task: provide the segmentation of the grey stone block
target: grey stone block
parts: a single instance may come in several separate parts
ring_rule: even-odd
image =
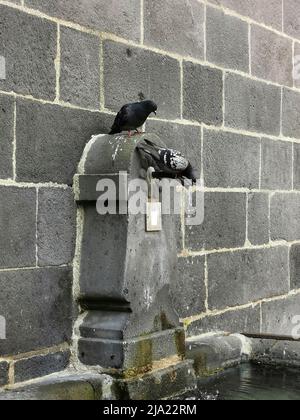
[[[199,127],[158,121],[152,120],[147,121],[146,131],[148,132],[157,134],[161,139],[167,146],[167,147],[175,149],[181,152],[189,159],[191,163],[198,171],[200,174],[201,168],[201,128]]]
[[[242,193],[217,193],[205,193],[204,202],[205,206],[204,221],[202,225],[198,226],[186,226],[186,247],[191,250],[196,251],[202,250],[203,248],[208,250],[220,248],[231,248],[240,247],[244,245],[246,237],[246,195]]]
[[[290,267],[291,285],[291,289],[300,289],[300,246],[298,245],[292,245],[290,251]]]
[[[9,370],[9,364],[6,362],[0,362],[0,387],[3,386],[7,385],[9,380],[8,376]]]
[[[284,341],[266,340],[252,339],[252,354],[251,359],[256,363],[266,365],[270,365],[292,367],[300,367],[300,342]]]
[[[74,0],[70,1],[60,0],[53,0],[50,2],[47,0],[26,0],[26,5],[31,8],[39,10],[47,14],[67,21],[76,23],[92,29],[116,34],[136,41],[140,41],[140,25],[141,21],[140,4],[140,0]]]
[[[178,273],[176,281],[172,286],[173,290],[173,300],[175,309],[181,319],[197,315],[205,311],[205,300],[206,296],[205,283],[205,275],[204,271],[205,257],[195,257],[193,258],[179,258],[178,263]]]
[[[225,124],[230,127],[276,135],[279,135],[280,129],[281,95],[281,88],[232,74],[227,74],[226,78],[225,95],[226,99],[225,114]]]
[[[262,139],[262,164],[261,185],[262,189],[292,190],[292,171],[293,147],[292,143],[268,140],[270,139]]]
[[[0,186],[0,241],[1,245],[0,264],[0,268],[6,268],[29,267],[35,266],[36,262],[36,190],[32,188],[23,188],[8,187]]]
[[[49,268],[45,269],[38,269],[11,271],[2,271],[0,274],[0,283],[1,293],[0,300],[1,314],[6,320],[6,340],[1,341],[0,356],[20,354],[43,348],[54,346],[70,340],[72,333],[72,270],[68,268]]]
[[[282,131],[284,136],[289,137],[296,138],[300,138],[300,93],[287,89],[283,89],[283,99],[282,122]]]
[[[73,194],[71,189],[47,189],[41,188],[38,194],[38,230],[38,262],[39,266],[47,266],[68,264],[72,261],[74,254],[76,230],[76,207]]]
[[[293,186],[295,190],[300,190],[300,144],[295,143],[293,144],[294,150],[294,156],[293,169],[294,173]]]
[[[280,0],[238,0],[211,0],[211,3],[223,6],[227,8],[231,9],[240,14],[248,17],[256,21],[273,27],[279,30],[283,29],[282,28],[282,1]]]
[[[220,315],[210,315],[189,324],[187,330],[187,335],[191,337],[212,332],[241,333],[249,332],[252,333],[256,333],[260,331],[260,309],[258,305],[257,306],[244,309],[240,309],[226,312]]]
[[[267,302],[262,304],[262,333],[268,334],[272,334],[288,336],[292,336],[297,335],[296,339],[299,338],[300,300],[300,295],[295,295],[271,302]]]
[[[282,247],[268,249],[239,251],[232,253],[213,254],[208,256],[208,301],[210,309],[222,309],[241,305],[267,298],[285,294],[289,291],[289,277],[288,248]],[[230,293],[223,293],[226,289],[230,290]]]
[[[251,66],[253,75],[276,83],[288,86],[293,86],[293,57],[292,59],[293,45],[292,40],[286,38],[264,28],[252,24],[251,29]]]
[[[210,7],[207,8],[206,27],[207,57],[208,61],[224,67],[236,69],[247,72],[249,71],[249,47],[248,24],[237,18],[227,15],[221,11]]]
[[[204,7],[196,0],[158,0],[154,2],[150,0],[146,0],[144,4],[144,9],[145,43],[164,50],[178,53],[185,56],[190,56],[199,58],[203,58],[204,52]]]
[[[0,90],[5,91],[11,91],[40,98],[53,100],[55,98],[56,80],[55,63],[56,53],[57,31],[56,25],[46,20],[38,18],[6,6],[0,5],[0,22],[1,30],[0,49],[6,60],[6,79],[0,81]]]
[[[185,62],[183,66],[183,117],[188,120],[194,120],[208,124],[212,124],[217,126],[222,124],[223,120],[223,114],[222,110],[223,102],[223,78],[222,71],[203,66],[189,62]]]
[[[259,188],[260,148],[260,141],[256,138],[249,137],[223,132],[204,130],[204,174],[205,184],[207,187],[238,188]]]
[[[23,359],[15,362],[14,367],[15,376],[14,377],[16,383],[20,382],[24,382],[29,380],[49,375],[53,373],[61,371],[65,369],[68,365],[70,356],[70,351],[60,352],[41,356],[37,356],[26,359]]]
[[[248,239],[252,245],[260,245],[269,243],[269,195],[264,193],[250,193],[248,196]]]
[[[62,27],[60,36],[61,38],[61,62],[60,85],[60,96],[61,100],[77,105],[88,108],[99,109],[100,103],[100,43],[99,38],[67,28]]]
[[[162,118],[177,118],[180,114],[180,66],[177,60],[139,48],[134,48],[121,44],[110,41],[104,42],[104,75],[105,97],[105,107],[118,111],[121,106],[129,102],[137,101],[143,98],[154,100],[158,106],[158,116]]]
[[[194,360],[194,367],[196,376],[208,376],[218,372],[221,370],[238,365],[242,362],[243,356],[243,348],[242,339],[237,336],[216,336],[191,339],[187,341],[186,345],[187,349],[187,358]]]
[[[51,400],[66,401],[73,401],[98,400],[102,400],[104,395],[106,398],[111,399],[115,398],[111,391],[106,389],[111,387],[112,381],[110,377],[93,373],[86,373],[80,374],[79,373],[72,371],[64,373],[60,373],[50,377],[36,380],[34,384],[19,387],[13,390],[0,393],[0,400],[22,400],[47,401]]]
[[[300,201],[300,194],[292,193],[283,194],[278,193],[271,197],[271,239],[275,241],[280,240],[291,241],[300,239],[300,215],[299,211]]]
[[[296,0],[290,0],[288,1],[284,1],[283,4],[283,11],[284,19],[283,26],[284,32],[293,37],[298,38],[300,39],[300,17],[299,2]]]
[[[18,181],[41,182],[46,182],[50,181],[62,184],[72,184],[74,175],[86,142],[89,141],[92,135],[99,133],[107,132],[112,123],[113,118],[103,114],[61,107],[61,106],[41,104],[25,100],[18,100],[17,103],[17,177]]]
[[[155,400],[170,399],[173,397],[183,395],[189,391],[196,389],[196,379],[193,367],[193,362],[189,359],[172,366],[164,368],[160,368],[143,376],[126,381],[121,381],[116,385],[119,386],[119,395],[116,399],[129,400]]]
[[[12,162],[13,146],[14,124],[14,99],[8,96],[0,95],[0,123],[1,131],[0,154],[0,178],[11,178],[13,174],[13,166]]]

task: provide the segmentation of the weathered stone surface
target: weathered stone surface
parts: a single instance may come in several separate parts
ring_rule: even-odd
[[[193,258],[179,258],[178,265],[178,273],[176,281],[172,286],[174,290],[174,307],[180,318],[185,318],[202,313],[205,309],[205,300],[206,296],[205,283],[205,275],[204,271],[205,257],[195,257]]]
[[[264,28],[252,24],[251,29],[251,67],[253,75],[276,83],[288,86],[293,86],[293,79],[292,75],[293,71],[293,60],[292,56],[293,46],[292,40],[290,40]]]
[[[221,309],[245,304],[263,299],[285,294],[289,291],[289,277],[288,248],[284,247],[278,247],[279,248],[239,251],[232,253],[213,254],[208,256],[208,302],[210,310],[217,309]],[[230,290],[230,293],[223,293],[226,289]]]
[[[262,304],[262,332],[266,334],[272,334],[288,336],[297,336],[294,338],[299,338],[300,331],[299,324],[300,315],[299,311],[300,299],[300,295],[295,295],[279,300],[271,302],[267,302]]]
[[[60,98],[64,101],[87,108],[99,109],[100,103],[100,42],[98,37],[76,31],[72,29],[62,27],[60,35],[61,39],[61,51],[60,94]]]
[[[54,61],[56,57],[56,50],[57,32],[56,25],[46,20],[29,15],[6,6],[0,5],[0,24],[1,30],[0,49],[6,60],[6,79],[0,81],[0,90],[5,91],[14,91],[21,94],[30,95],[40,98],[53,100],[55,98],[56,76]]]
[[[23,382],[40,377],[64,370],[68,365],[70,356],[70,352],[66,351],[42,356],[38,356],[32,357],[28,359],[23,359],[15,362],[14,367],[15,376],[14,377],[16,383]]]
[[[290,0],[288,1],[284,1],[283,4],[283,11],[284,19],[283,26],[284,32],[293,37],[299,38],[300,40],[300,15],[299,4],[297,0]]]
[[[17,163],[17,177],[18,181],[45,182],[49,181],[71,185],[73,180],[74,175],[86,142],[95,134],[108,131],[114,118],[100,113],[95,113],[62,107],[54,105],[49,105],[37,103],[25,100],[17,100],[17,153],[16,157]]]
[[[235,128],[277,135],[279,135],[280,129],[281,91],[279,87],[273,86],[246,78],[233,74],[227,74],[226,79],[225,93],[226,101],[226,111],[225,122],[227,126]]]
[[[207,8],[206,24],[207,60],[223,67],[236,69],[247,72],[249,71],[249,47],[248,24],[234,17],[225,14],[221,11],[210,7]]]
[[[300,289],[300,246],[296,244],[297,245],[292,245],[290,251],[290,267],[291,285],[291,289]]]
[[[194,251],[199,251],[202,249],[231,248],[243,246],[245,242],[246,234],[246,195],[242,193],[205,193],[204,202],[205,206],[204,221],[202,225],[190,226],[186,226],[186,247]]]
[[[8,377],[9,370],[9,366],[7,362],[0,362],[0,387],[3,386],[7,385],[8,383],[9,378]]]
[[[221,125],[223,120],[222,106],[223,104],[223,77],[221,71],[189,62],[185,62],[183,68],[183,117],[188,120],[194,120],[208,124]]]
[[[212,332],[241,333],[249,332],[252,333],[257,333],[260,329],[260,309],[258,304],[257,306],[244,309],[240,309],[226,312],[220,315],[210,315],[189,324],[187,328],[187,335],[191,337]]]
[[[154,100],[158,105],[158,116],[162,118],[175,118],[179,117],[180,111],[180,68],[177,60],[139,48],[134,48],[121,44],[110,41],[104,42],[104,75],[105,97],[105,105],[107,108],[119,111],[120,107],[126,103],[139,100],[143,98]]]
[[[124,381],[120,381],[116,384],[119,391],[119,395],[118,399],[133,400],[159,400],[181,395],[196,388],[196,381],[192,360],[188,360],[177,364],[177,365],[164,368],[159,368],[151,373],[132,380]]]
[[[293,172],[294,170],[293,186],[295,190],[300,190],[300,144],[295,143],[293,145],[294,149],[294,153]]]
[[[294,83],[295,87],[300,88],[300,43],[296,42],[295,41],[294,48],[294,69],[293,73]]]
[[[157,0],[154,2],[150,0],[145,0],[144,7],[145,43],[165,50],[175,52],[185,56],[190,56],[199,58],[203,58],[204,52],[204,7],[196,0]]]
[[[262,164],[261,185],[262,189],[291,190],[292,188],[292,171],[293,147],[292,143],[268,140],[270,139],[262,139]]]
[[[260,245],[269,243],[269,195],[264,193],[250,193],[248,196],[248,239],[252,245]]]
[[[189,159],[191,163],[198,171],[200,174],[201,168],[201,128],[199,127],[180,124],[171,123],[152,120],[148,120],[146,128],[148,132],[157,134],[166,145],[170,148],[176,149],[185,155]]]
[[[261,23],[271,26],[279,30],[283,29],[282,28],[282,4],[281,0],[218,0],[211,0],[211,2],[217,5],[221,5],[227,8],[231,9],[240,14],[249,17],[254,20]],[[297,0],[293,1],[297,3]]]
[[[68,268],[48,268],[46,269],[38,269],[11,271],[2,271],[0,274],[0,285],[1,291],[0,302],[1,314],[6,320],[6,340],[1,341],[0,356],[24,353],[41,348],[45,348],[63,343],[70,340],[72,332],[72,284],[71,277],[72,271]]]
[[[0,125],[1,129],[0,146],[0,178],[11,178],[13,170],[12,160],[13,148],[14,119],[14,99],[8,96],[0,95]]]
[[[76,207],[73,194],[71,189],[62,189],[58,188],[52,189],[43,189],[39,189],[38,198],[38,262],[39,266],[47,266],[69,264],[72,260],[74,255],[76,228]]]
[[[27,386],[21,386],[11,391],[0,392],[0,400],[38,400],[47,401],[51,400],[68,401],[81,401],[90,400],[115,399],[115,395],[110,391],[112,383],[112,379],[106,375],[102,375],[91,373],[85,373],[79,374],[71,370],[70,372],[62,373],[35,381],[35,383]]]
[[[194,367],[196,376],[203,376],[212,375],[222,370],[233,366],[238,365],[242,362],[243,357],[248,357],[248,355],[243,355],[243,340],[248,340],[238,336],[234,336],[214,335],[216,336],[193,338],[187,341],[186,345],[187,351],[187,358],[194,360]],[[250,347],[250,341],[249,343],[249,349]]]
[[[296,138],[300,138],[300,93],[287,89],[283,89],[283,100],[282,123],[282,131],[284,136],[289,137]]]
[[[36,191],[32,188],[28,188],[24,189],[12,187],[8,187],[0,186],[0,241],[1,245],[0,262],[0,268],[30,267],[35,266],[36,260],[36,206]]]
[[[47,0],[26,0],[26,5],[32,8],[37,9],[51,16],[54,16],[69,21],[97,30],[113,33],[136,41],[140,41],[140,4],[139,0],[113,0],[109,1],[103,0],[74,0],[70,1],[60,0],[52,0],[51,3]]]
[[[251,359],[255,362],[260,364],[269,365],[282,366],[295,367],[299,368],[300,364],[300,342],[284,341],[266,340],[252,339],[252,352]]]
[[[204,178],[206,187],[239,188],[259,188],[260,144],[259,139],[228,133],[208,130],[204,130]]]
[[[293,193],[282,194],[278,193],[271,197],[271,239],[275,241],[276,240],[282,240],[291,241],[300,239],[300,215],[299,211],[300,201],[300,195]]]

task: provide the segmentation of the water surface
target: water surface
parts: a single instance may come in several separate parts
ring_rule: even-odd
[[[300,369],[276,367],[269,367],[257,365],[246,364],[239,367],[230,369],[220,375],[212,380],[207,380],[205,384],[201,384],[197,395],[190,396],[191,399],[222,400],[300,400]]]

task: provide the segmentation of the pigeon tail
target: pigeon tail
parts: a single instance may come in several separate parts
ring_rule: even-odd
[[[121,132],[119,128],[120,127],[114,126],[111,128],[111,132],[110,130],[109,135],[112,135],[117,134]]]

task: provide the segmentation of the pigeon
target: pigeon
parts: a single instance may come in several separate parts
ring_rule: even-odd
[[[150,114],[154,113],[156,116],[157,106],[153,101],[146,100],[146,101],[129,104],[123,106],[119,112],[116,117],[113,125],[109,134],[111,135],[115,134],[120,133],[125,130],[129,132],[129,138],[131,135],[131,131],[136,130],[138,134],[139,132],[138,128],[143,126]]]
[[[153,167],[158,172],[153,175],[158,178],[168,177],[171,178],[177,178],[182,181],[184,178],[192,180],[192,184],[196,184],[197,178],[196,170],[193,167],[189,161],[183,154],[178,151],[161,147],[146,139],[138,143],[137,148],[142,160],[142,165],[146,171],[149,167]]]

